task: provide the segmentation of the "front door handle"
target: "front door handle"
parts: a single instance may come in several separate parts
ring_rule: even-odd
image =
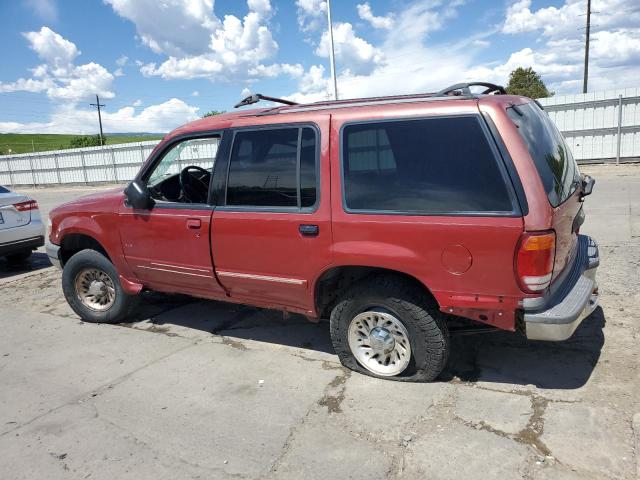
[[[186,223],[188,229],[199,229],[201,226],[201,220],[199,219],[188,219]]]
[[[319,229],[318,225],[305,224],[301,224],[300,226],[299,224],[299,232],[304,236],[317,236],[319,233]]]

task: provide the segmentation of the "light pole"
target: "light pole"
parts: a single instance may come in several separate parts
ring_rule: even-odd
[[[331,11],[330,0],[326,0],[327,10],[328,25],[328,29],[330,45],[330,53],[331,73],[333,85],[334,100],[338,100],[338,95],[336,74],[335,61],[333,34],[332,24],[331,17]]]

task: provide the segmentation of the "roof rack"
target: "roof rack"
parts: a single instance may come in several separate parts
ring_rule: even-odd
[[[335,109],[359,106],[379,105],[390,103],[406,103],[416,101],[438,101],[449,100],[453,97],[460,100],[477,98],[476,94],[472,93],[470,87],[477,86],[486,87],[480,94],[507,94],[505,87],[485,82],[469,82],[456,84],[434,93],[409,94],[392,96],[323,101],[305,104],[300,104],[287,100],[255,94],[244,99],[234,107],[238,107],[255,103],[262,99],[285,104],[285,107],[274,107],[254,114],[258,116],[264,116],[282,113],[292,113],[301,111]]]
[[[466,83],[459,83],[448,87],[436,93],[435,96],[469,96],[473,95],[469,87],[478,86],[486,87],[486,90],[482,91],[481,94],[489,94],[495,92],[495,94],[508,94],[503,86],[485,82],[470,82]]]
[[[261,100],[270,101],[280,103],[287,105],[298,105],[298,103],[289,100],[273,97],[267,96],[260,94],[254,94],[245,98],[235,105],[234,104],[234,108],[238,108],[244,106],[252,104],[257,103]]]

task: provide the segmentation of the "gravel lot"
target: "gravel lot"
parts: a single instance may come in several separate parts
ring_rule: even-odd
[[[570,341],[557,344],[526,341],[514,334],[500,333],[454,337],[452,358],[441,380],[430,384],[405,384],[368,378],[343,369],[332,351],[326,323],[311,324],[296,315],[285,319],[279,312],[149,293],[136,319],[119,326],[82,324],[67,306],[62,295],[58,271],[49,267],[41,251],[26,268],[13,269],[0,260],[0,406],[0,478],[12,479],[101,478],[107,479],[250,478],[335,478],[620,479],[640,478],[640,374],[638,353],[640,296],[640,165],[583,167],[597,179],[594,194],[586,201],[587,221],[582,230],[599,240],[602,258],[598,274],[602,305],[586,320]],[[54,205],[96,188],[23,189],[38,200],[45,215]]]

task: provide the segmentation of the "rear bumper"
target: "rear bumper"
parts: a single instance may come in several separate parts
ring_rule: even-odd
[[[34,250],[44,245],[44,236],[36,236],[8,242],[0,243],[0,256],[10,255],[16,253],[26,250]]]
[[[60,269],[62,268],[62,264],[59,255],[60,250],[60,246],[51,243],[51,242],[47,241],[45,248],[48,257],[52,265]]]
[[[560,341],[570,338],[581,322],[594,311],[598,304],[598,288],[596,280],[596,271],[599,264],[599,253],[597,243],[590,237],[583,235],[579,235],[578,242],[578,249],[573,266],[560,287],[541,304],[528,310],[525,305],[524,320],[527,338],[533,340]]]

